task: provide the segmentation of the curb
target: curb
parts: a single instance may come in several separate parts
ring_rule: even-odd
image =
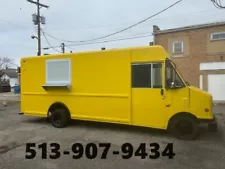
[[[0,105],[5,106],[9,105],[7,104],[20,103],[20,100],[0,100]]]
[[[20,102],[20,100],[0,100],[0,102]]]

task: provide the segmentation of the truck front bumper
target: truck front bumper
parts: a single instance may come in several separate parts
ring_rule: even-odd
[[[213,132],[217,132],[218,131],[218,127],[217,122],[215,117],[214,115],[212,122],[211,120],[208,124],[208,127],[209,131]]]
[[[216,119],[214,115],[213,118],[214,119],[207,120],[209,119],[205,120],[207,119],[202,120],[204,119],[200,120],[200,123],[204,123],[208,124],[208,130],[211,132],[217,132],[218,130],[217,120]]]

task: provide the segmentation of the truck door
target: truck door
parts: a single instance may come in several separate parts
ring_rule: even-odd
[[[164,70],[163,72],[164,62],[155,62],[153,63],[133,63],[131,66],[131,70],[132,88],[131,92],[132,98],[132,118],[131,120],[133,125],[144,126],[149,127],[160,128],[164,128],[167,118],[166,110],[167,111],[165,104],[167,104],[169,97],[163,98],[166,94],[164,89],[163,91],[163,85]]]

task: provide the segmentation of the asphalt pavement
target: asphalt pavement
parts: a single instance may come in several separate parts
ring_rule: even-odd
[[[206,126],[201,126],[201,134],[198,140],[190,141],[186,141],[175,139],[168,133],[164,131],[136,127],[88,122],[74,121],[67,128],[59,129],[52,127],[50,123],[44,118],[22,116],[18,114],[20,107],[19,103],[9,103],[6,107],[0,105],[0,169],[77,169],[129,169],[135,169],[139,168],[148,169],[190,169],[225,169],[225,163],[225,105],[217,105],[214,109],[219,125],[219,129],[218,133],[209,133]],[[106,159],[101,159],[104,147],[97,147],[97,157],[93,151],[92,147],[100,143],[111,143],[110,148],[106,154]],[[32,159],[26,159],[25,156],[30,157],[31,153],[26,153],[27,143],[35,143],[36,156]],[[148,155],[145,159],[141,159],[141,153],[135,157],[135,152],[142,143],[146,143],[146,151]],[[150,147],[150,143],[158,143],[160,155],[155,160],[149,157],[151,150],[154,156],[154,150]],[[169,159],[168,156],[162,156],[162,152],[169,143],[170,147],[172,142],[173,144],[173,159]],[[61,146],[59,150],[60,154],[57,159],[49,159],[51,154],[53,158],[58,156],[54,152],[54,146],[50,147],[50,143],[56,143]],[[128,156],[131,154],[129,159],[123,159],[123,155]],[[69,151],[70,155],[64,155],[63,151]],[[80,143],[80,145],[75,144],[74,153],[72,147],[74,143]],[[113,151],[119,151],[119,154],[113,154]],[[76,158],[80,155],[81,159],[74,159],[72,155]],[[47,148],[45,151],[45,144],[42,143],[46,143]],[[124,143],[130,143],[130,145],[124,145]],[[90,147],[89,143],[93,143]],[[122,146],[125,147],[122,151]]]

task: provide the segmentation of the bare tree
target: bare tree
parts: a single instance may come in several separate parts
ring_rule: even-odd
[[[7,68],[11,65],[13,64],[13,59],[12,59],[8,57],[0,57],[0,76],[1,78],[4,73],[4,71],[3,70]]]
[[[6,79],[2,79],[2,77],[4,74],[4,69],[8,68],[9,67],[11,66],[9,65],[13,65],[13,60],[11,58],[7,57],[0,57],[0,87],[2,86],[6,86],[4,85],[8,86],[10,82],[9,83],[9,78],[8,80]],[[2,88],[0,88],[0,93],[2,90]]]
[[[3,69],[11,65],[12,63],[13,65],[13,59],[12,59],[8,57],[0,57],[0,69]]]

